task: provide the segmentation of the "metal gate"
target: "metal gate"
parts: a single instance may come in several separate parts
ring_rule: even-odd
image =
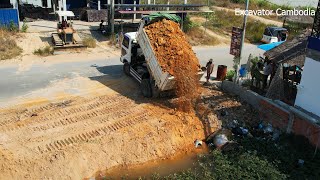
[[[19,21],[18,10],[16,9],[0,9],[0,26],[8,26],[12,23],[14,23],[18,28],[19,26]]]

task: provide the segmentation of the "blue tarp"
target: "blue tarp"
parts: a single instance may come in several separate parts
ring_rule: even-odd
[[[9,26],[12,21],[18,28],[19,26],[19,22],[18,13],[17,9],[0,9],[0,26]]]
[[[258,49],[259,48],[266,51],[270,50],[278,46],[284,42],[286,41],[281,41],[279,42],[267,44],[258,45]]]

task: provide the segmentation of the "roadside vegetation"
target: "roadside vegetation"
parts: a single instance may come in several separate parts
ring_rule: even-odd
[[[249,9],[253,10],[264,9],[273,10],[277,10],[278,8],[290,10],[290,9],[294,9],[292,7],[285,5],[277,5],[269,2],[265,0],[250,0],[249,7]],[[229,8],[235,9],[233,8],[239,8],[244,9],[246,1],[247,0],[211,0],[211,5],[212,5]]]
[[[97,46],[96,41],[93,37],[86,37],[83,39],[83,43],[86,47],[91,48],[95,48]]]
[[[242,27],[243,20],[243,16],[237,16],[232,12],[230,12],[222,10],[221,11],[217,10],[216,9],[215,13],[209,14],[208,19],[207,28],[217,33],[230,36],[231,38],[232,28],[233,27]],[[259,21],[254,20],[248,17],[248,21],[246,31],[246,40],[250,42],[251,43],[256,43],[260,42],[261,39],[263,34],[266,27],[271,25],[267,25]],[[207,16],[204,14],[202,14],[202,16]]]
[[[282,135],[278,141],[275,141],[253,137],[249,137],[235,138],[234,141],[238,143],[238,148],[232,150],[226,151],[213,150],[210,154],[206,155],[200,156],[197,164],[197,168],[178,173],[172,174],[166,177],[161,177],[154,175],[153,179],[174,179],[178,180],[187,179],[317,179],[320,175],[320,154],[315,147],[311,146],[308,142],[308,140],[301,136],[289,135]]]
[[[43,57],[53,55],[54,51],[54,49],[50,46],[45,46],[47,47],[37,49],[33,52],[34,54],[40,56],[45,56]]]
[[[22,51],[22,50],[17,44],[15,41],[15,39],[17,35],[18,29],[14,24],[12,21],[9,26],[0,28],[0,60],[11,59],[21,55]]]
[[[188,41],[192,46],[203,45],[209,45],[213,46],[218,44],[221,42],[216,38],[211,36],[205,33],[203,29],[199,28],[201,27],[201,23],[192,21],[190,20],[190,16],[187,16],[185,21],[183,25],[183,29],[186,34]]]

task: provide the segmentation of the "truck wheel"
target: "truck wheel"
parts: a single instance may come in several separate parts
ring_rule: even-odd
[[[152,89],[151,84],[149,79],[144,79],[141,81],[140,88],[141,86],[141,91],[143,95],[143,96],[148,98],[152,97]]]
[[[125,62],[123,66],[123,70],[126,75],[129,76],[130,76],[130,67],[129,63]]]

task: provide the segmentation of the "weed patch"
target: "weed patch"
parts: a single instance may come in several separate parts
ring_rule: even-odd
[[[209,17],[209,19],[208,28],[212,30],[221,34],[225,32],[231,34],[232,28],[233,27],[242,27],[243,19],[244,18],[240,16],[236,16],[233,12],[229,12],[222,10],[218,11]],[[271,26],[258,21],[255,21],[249,18],[248,21],[246,31],[246,40],[247,40],[252,43],[259,43],[262,38],[264,31],[267,26]]]
[[[193,28],[186,33],[188,41],[192,46],[203,45],[207,45],[212,46],[216,45],[220,43],[219,39],[216,38],[205,34],[204,30],[203,30],[199,28]]]
[[[37,49],[32,53],[36,54],[34,55],[45,56],[53,55],[54,51],[54,49],[50,46],[45,46],[47,47]]]
[[[86,47],[91,48],[95,48],[97,46],[96,41],[93,37],[87,37],[83,39],[83,43]]]
[[[301,136],[291,135],[282,135],[278,141],[259,139],[254,137],[236,138],[233,140],[238,142],[239,146],[237,149],[224,152],[216,150],[213,151],[209,154],[200,156],[197,164],[197,168],[178,173],[172,174],[166,177],[162,177],[161,179],[317,179],[320,175],[320,153],[315,154],[314,147],[310,145],[307,139]],[[299,158],[305,161],[304,165],[298,165]],[[154,179],[158,179],[156,175]]]
[[[20,55],[21,55],[22,51],[22,49],[16,44],[14,36],[15,36],[15,32],[11,32],[5,29],[0,29],[0,60],[11,59]]]

